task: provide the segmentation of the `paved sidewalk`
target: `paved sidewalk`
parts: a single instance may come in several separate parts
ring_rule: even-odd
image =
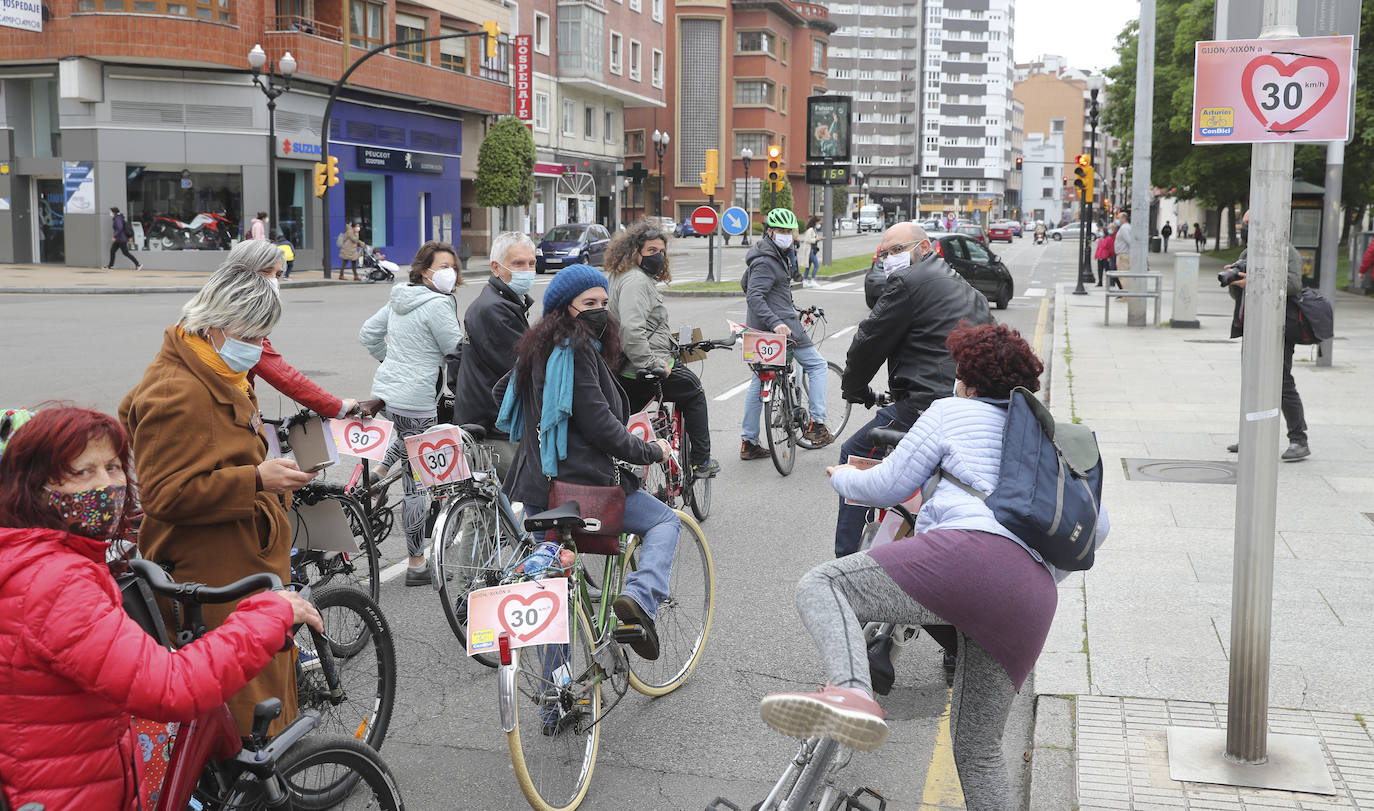
[[[1204,258],[1198,300],[1200,330],[1167,327],[1172,295],[1172,257],[1151,256],[1152,268],[1164,270],[1164,327],[1125,327],[1125,303],[1113,303],[1113,326],[1103,327],[1103,293],[1075,297],[1062,285],[1055,300],[1051,398],[1057,417],[1076,416],[1096,430],[1106,466],[1104,497],[1112,529],[1092,571],[1071,576],[1060,585],[1057,616],[1034,677],[1038,700],[1031,808],[1374,808],[1374,742],[1366,719],[1374,715],[1374,426],[1362,406],[1374,399],[1374,299],[1338,292],[1333,367],[1317,368],[1315,347],[1298,347],[1293,371],[1306,409],[1312,457],[1279,467],[1270,700],[1270,732],[1320,736],[1339,795],[1323,796],[1179,783],[1169,780],[1165,726],[1225,727],[1228,680],[1232,554],[1236,487],[1232,485],[1127,480],[1124,459],[1237,463],[1225,447],[1237,439],[1241,340],[1228,340],[1232,300],[1212,281],[1221,264]]]

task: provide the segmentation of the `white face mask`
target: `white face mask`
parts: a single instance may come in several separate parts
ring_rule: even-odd
[[[445,267],[434,271],[430,279],[431,286],[438,292],[445,294],[450,294],[456,285],[457,279],[457,273],[453,268]]]
[[[909,251],[903,251],[903,252],[886,256],[883,260],[883,269],[885,274],[889,275],[892,273],[905,269],[911,265],[911,255]]]
[[[532,287],[535,278],[536,272],[532,270],[511,270],[511,279],[507,285],[516,293],[522,295],[527,294]]]
[[[276,277],[270,277],[269,281],[277,292],[280,293],[280,279]]]
[[[774,243],[781,249],[787,249],[792,245],[793,239],[793,235],[790,233],[778,233],[773,236]]]

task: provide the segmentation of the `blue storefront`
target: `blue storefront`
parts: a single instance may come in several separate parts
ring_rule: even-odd
[[[381,250],[405,269],[421,244],[432,239],[458,244],[460,236],[461,200],[460,164],[462,141],[462,118],[435,116],[349,102],[338,102],[331,116],[330,153],[338,157],[340,182],[329,194],[329,214],[331,233],[337,236],[349,221],[361,222],[361,240]]]

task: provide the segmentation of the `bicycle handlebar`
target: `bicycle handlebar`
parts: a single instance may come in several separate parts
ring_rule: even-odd
[[[238,580],[221,587],[212,587],[199,583],[180,583],[173,580],[166,570],[154,562],[143,559],[136,559],[129,562],[134,572],[145,581],[153,592],[180,602],[190,604],[222,604],[236,601],[258,591],[279,589],[282,585],[280,578],[270,573],[257,573]]]

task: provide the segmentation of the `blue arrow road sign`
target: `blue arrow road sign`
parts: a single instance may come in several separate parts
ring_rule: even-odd
[[[739,235],[744,233],[748,229],[749,215],[742,207],[735,206],[730,208],[725,211],[722,217],[722,228],[728,235]]]

